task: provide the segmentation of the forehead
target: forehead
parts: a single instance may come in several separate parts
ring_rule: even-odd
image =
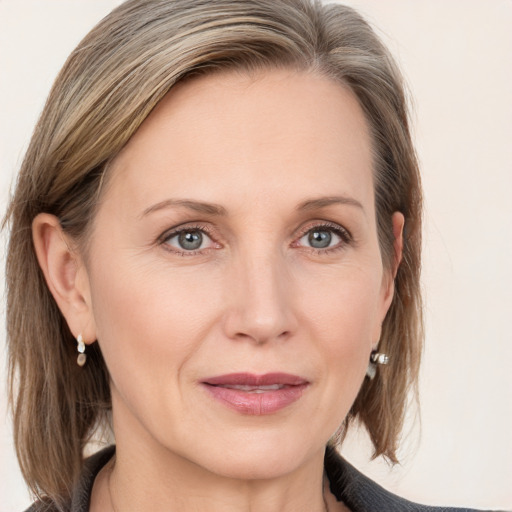
[[[250,75],[233,72],[207,75],[178,84],[167,94],[141,126],[114,162],[112,181],[140,203],[165,199],[165,194],[182,195],[218,202],[216,195],[236,190],[248,200],[254,199],[259,193],[282,192],[293,187],[301,189],[313,188],[310,195],[332,195],[333,187],[339,185],[340,193],[356,195],[362,200],[373,198],[371,141],[365,117],[354,94],[342,84],[317,74],[284,70],[273,70]]]

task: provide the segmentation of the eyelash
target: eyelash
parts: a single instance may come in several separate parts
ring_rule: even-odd
[[[221,246],[214,238],[208,225],[198,224],[175,228],[166,232],[159,237],[158,242],[161,245],[169,252],[182,256],[192,256],[201,254],[212,249],[220,248]],[[301,248],[312,252],[315,254],[325,254],[344,249],[348,245],[353,244],[353,238],[350,232],[337,224],[328,222],[324,222],[318,224],[310,225],[301,231],[299,235],[292,244],[292,247]],[[209,247],[204,249],[192,250],[180,250],[169,245],[169,240],[186,232],[193,232],[198,231],[207,236],[216,247]],[[315,231],[327,231],[335,234],[342,240],[336,246],[319,249],[312,247],[300,246],[299,241],[309,233]]]
[[[337,224],[329,222],[322,222],[322,223],[310,225],[303,229],[296,241],[292,243],[292,246],[299,247],[298,242],[305,236],[314,231],[325,231],[336,234],[341,240],[341,242],[332,247],[329,247],[321,249],[313,248],[315,247],[302,246],[303,249],[310,251],[315,254],[319,254],[323,255],[332,253],[344,249],[349,245],[353,243],[353,238],[350,232],[345,228]]]
[[[206,235],[211,240],[214,245],[220,246],[220,244],[216,242],[211,233],[211,230],[209,226],[200,224],[194,225],[187,225],[183,227],[178,227],[166,232],[158,238],[158,243],[161,245],[169,252],[182,256],[192,256],[201,254],[212,249],[210,246],[210,248],[195,250],[181,250],[175,247],[171,247],[168,242],[173,238],[183,233],[198,231]]]

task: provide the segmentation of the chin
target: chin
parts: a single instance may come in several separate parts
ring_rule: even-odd
[[[270,438],[260,435],[254,436],[250,439],[231,439],[232,442],[227,445],[216,444],[215,449],[201,453],[196,462],[212,473],[228,478],[246,480],[258,480],[279,478],[295,471],[307,461],[316,456],[322,461],[326,443],[319,442],[316,446],[304,443],[304,436],[301,441],[298,436],[289,435],[286,431],[283,435]]]

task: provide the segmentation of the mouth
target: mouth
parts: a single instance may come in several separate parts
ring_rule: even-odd
[[[283,385],[276,384],[274,385],[261,386],[239,385],[221,385],[217,386],[227,389],[232,389],[246,392],[251,393],[263,393],[275,390],[283,389],[286,387]]]
[[[248,373],[236,373],[212,377],[200,382],[212,398],[233,410],[246,415],[265,415],[275,413],[289,406],[300,399],[306,389],[310,384],[308,380],[298,376],[285,373],[271,373],[260,375]]]

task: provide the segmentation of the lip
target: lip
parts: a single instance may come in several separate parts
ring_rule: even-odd
[[[255,416],[273,414],[287,407],[301,398],[304,391],[309,385],[309,381],[299,376],[286,373],[269,373],[265,374],[239,373],[232,373],[208,378],[201,382],[204,389],[215,399],[230,408],[242,414]]]

